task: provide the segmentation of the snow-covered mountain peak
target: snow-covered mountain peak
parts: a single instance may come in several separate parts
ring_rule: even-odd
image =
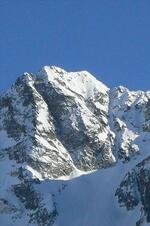
[[[59,75],[57,74],[64,74],[68,73],[64,70],[58,67],[54,66],[46,66],[42,67],[42,68],[38,73],[41,77],[44,76],[49,76],[47,77],[54,75],[55,74]]]
[[[76,93],[82,96],[87,99],[93,97],[94,93],[99,92],[103,93],[104,94],[109,90],[107,86],[106,86],[101,82],[99,81],[87,71],[73,72],[67,72],[62,69],[59,68],[54,66],[46,66],[42,68],[42,70],[38,73],[37,78],[43,79],[42,80],[46,83],[52,83],[56,86],[60,88],[61,88],[62,92],[70,93],[70,95],[75,95],[72,93]]]
[[[0,182],[1,186],[0,197],[0,221],[3,226],[18,226],[22,225],[37,226],[100,226],[124,226],[128,225],[139,226],[148,225],[150,221],[149,190],[150,173],[149,166],[150,126],[150,92],[131,91],[124,87],[120,86],[111,90],[87,71],[75,72],[67,72],[60,68],[53,66],[45,66],[37,74],[26,73],[17,79],[14,85],[4,94],[0,98],[0,161],[1,165]],[[122,205],[128,209],[132,210],[130,214],[118,205]]]

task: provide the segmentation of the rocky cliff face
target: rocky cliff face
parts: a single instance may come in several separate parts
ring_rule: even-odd
[[[112,171],[121,165],[122,169],[119,173],[119,181],[114,184],[112,180],[111,186],[114,186],[111,196],[116,198],[119,204],[125,206],[128,211],[140,207],[139,212],[142,216],[136,219],[133,225],[143,225],[150,221],[149,190],[150,186],[149,159],[150,127],[150,92],[134,91],[130,91],[122,86],[111,90],[103,84],[95,79],[92,75],[85,71],[79,72],[67,72],[59,68],[45,66],[42,70],[35,75],[27,73],[18,78],[15,84],[5,93],[0,98],[0,159],[1,165],[0,182],[1,186],[0,197],[0,222],[5,226],[13,225],[18,226],[23,223],[24,225],[48,226],[53,225],[64,226],[60,216],[61,212],[68,210],[60,210],[59,197],[58,193],[65,194],[66,189],[73,178],[96,171],[100,176],[103,172]],[[102,219],[98,219],[94,225],[99,225]],[[76,226],[81,226],[81,222],[76,220]],[[100,183],[105,184],[105,180],[101,179]],[[109,224],[104,222],[102,226],[108,226]],[[87,179],[95,174],[85,176]],[[60,183],[60,179],[68,181]],[[66,221],[65,226],[71,226]],[[117,174],[113,174],[115,179]],[[124,222],[119,224],[124,226]],[[117,226],[115,222],[112,226]],[[75,222],[73,218],[71,222]]]

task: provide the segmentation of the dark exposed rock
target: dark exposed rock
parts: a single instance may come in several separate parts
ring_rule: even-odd
[[[132,171],[127,174],[121,183],[119,187],[116,192],[116,196],[118,196],[118,200],[120,204],[125,206],[128,209],[126,210],[131,210],[135,208],[138,204],[140,204],[145,213],[147,222],[150,222],[150,170],[149,166],[150,161],[150,157],[149,157],[143,161],[136,166]]]

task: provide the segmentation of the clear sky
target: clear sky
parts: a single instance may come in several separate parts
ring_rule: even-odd
[[[6,90],[15,79],[24,72],[35,72],[45,65],[55,65],[63,68],[68,71],[87,70],[93,74],[100,80],[110,87],[121,85],[134,89],[150,90],[150,0],[58,0],[0,0],[0,92]]]

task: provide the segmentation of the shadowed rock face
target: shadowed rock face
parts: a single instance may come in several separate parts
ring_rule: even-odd
[[[5,93],[0,98],[0,160],[2,164],[3,174],[6,174],[6,180],[10,181],[4,190],[8,191],[0,198],[0,213],[11,213],[10,220],[13,219],[12,225],[17,225],[20,219],[26,219],[26,224],[42,226],[42,225],[49,226],[54,224],[58,214],[54,194],[50,194],[50,203],[51,209],[48,209],[45,203],[44,191],[36,189],[45,180],[62,178],[60,177],[65,176],[71,178],[75,175],[81,175],[91,171],[114,166],[122,161],[125,165],[144,152],[148,153],[150,124],[150,93],[140,91],[132,92],[122,86],[111,90],[103,84],[95,79],[92,75],[85,71],[81,72],[67,72],[59,68],[46,66],[39,72],[35,75],[26,73],[17,79],[16,83]],[[120,204],[126,206],[127,210],[131,210],[137,207],[140,203],[146,216],[146,222],[150,221],[149,169],[146,167],[150,164],[146,154],[146,160],[140,163],[130,172],[126,176],[116,191],[116,195]],[[9,192],[14,198],[14,200],[9,200]],[[3,226],[9,226],[8,222]],[[0,182],[4,179],[0,177]],[[8,163],[9,167],[5,167]]]
[[[127,210],[132,210],[139,205],[141,210],[141,217],[137,223],[137,226],[140,221],[142,221],[145,216],[147,222],[150,223],[150,157],[148,157],[140,163],[126,175],[124,179],[121,183],[119,187],[116,192],[116,196],[118,196],[118,199],[119,203],[127,208]]]

